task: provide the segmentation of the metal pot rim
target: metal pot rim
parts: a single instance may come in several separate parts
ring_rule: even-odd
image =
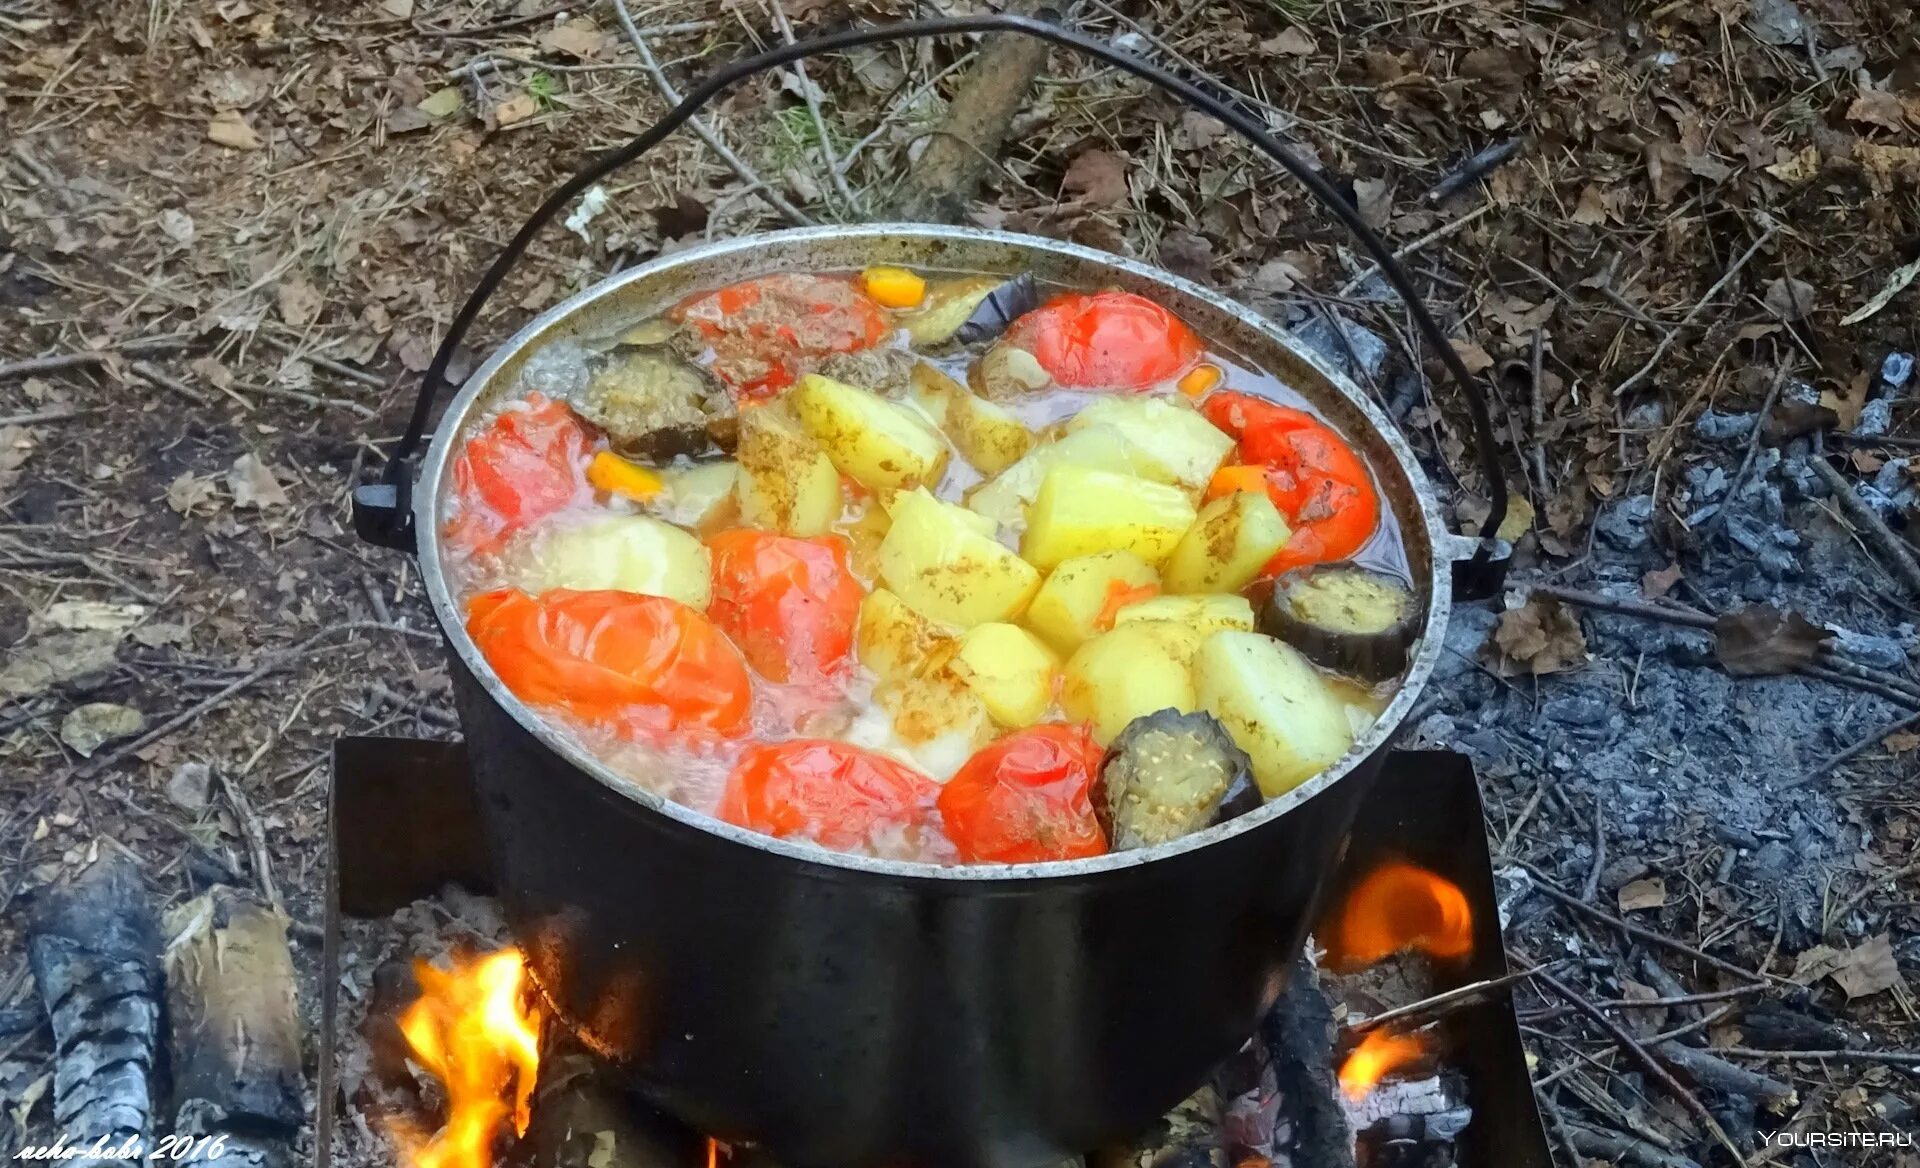
[[[1191,281],[1126,258],[1069,243],[1011,232],[913,223],[878,223],[789,229],[709,243],[652,260],[603,280],[547,309],[508,339],[469,377],[442,416],[412,496],[418,560],[428,595],[449,645],[493,700],[548,749],[634,803],[694,828],[764,852],[852,875],[963,882],[1083,878],[1137,867],[1191,852],[1265,827],[1347,776],[1366,758],[1388,747],[1430,676],[1442,646],[1452,590],[1449,562],[1471,553],[1473,542],[1448,532],[1430,507],[1431,492],[1421,467],[1394,423],[1349,379],[1264,317]],[[1022,864],[940,864],[871,858],[763,835],[725,822],[644,789],[618,774],[507,690],[473,642],[452,599],[440,553],[438,522],[442,491],[458,435],[500,369],[558,325],[631,283],[775,244],[792,245],[816,241],[903,238],[1008,246],[1046,252],[1113,269],[1208,303],[1314,368],[1377,433],[1411,485],[1431,553],[1425,584],[1426,609],[1417,650],[1392,701],[1339,761],[1293,790],[1228,823],[1158,846],[1083,859]]]

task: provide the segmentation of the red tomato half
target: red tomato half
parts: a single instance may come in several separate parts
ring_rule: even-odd
[[[1195,332],[1169,310],[1143,297],[1125,292],[1064,293],[1015,321],[1007,333],[1007,342],[1029,351],[1056,382],[1069,388],[1143,389],[1177,377],[1199,359],[1204,347]]]
[[[1242,458],[1252,465],[1222,467],[1208,488],[1208,498],[1260,484],[1293,526],[1293,537],[1264,567],[1262,576],[1273,576],[1303,565],[1346,559],[1363,547],[1378,525],[1378,495],[1364,462],[1334,430],[1308,413],[1245,394],[1224,391],[1208,396],[1201,409],[1209,421],[1238,440]]]
[[[521,403],[506,406],[485,431],[469,439],[452,466],[458,508],[448,523],[446,535],[452,543],[474,553],[493,550],[518,529],[568,505],[585,489],[585,469],[597,442],[566,405],[533,392]]]
[[[803,539],[738,528],[717,534],[708,541],[712,562],[713,597],[707,615],[732,638],[755,670],[772,681],[805,683],[847,675],[859,610],[865,591],[849,570],[847,541],[837,536]]]
[[[842,742],[820,739],[800,739],[748,748],[732,771],[717,814],[721,819],[773,837],[802,837],[834,850],[856,849],[869,841],[877,829],[909,826],[924,817],[938,787],[930,778],[901,763]]]
[[[1014,732],[979,750],[941,789],[936,803],[963,861],[1015,863],[1081,858],[1103,854],[1109,849],[1093,811],[1089,793],[1103,754],[1084,725],[1046,724]]]
[[[584,720],[636,733],[689,732],[735,737],[748,731],[752,680],[737,650],[703,614],[675,600],[626,592],[554,590],[535,597],[509,588],[476,595],[468,603],[467,630],[508,689],[529,704],[556,707]]]
[[[872,347],[888,335],[890,328],[885,311],[850,279],[789,272],[742,282],[691,299],[674,310],[674,318],[692,324],[715,351],[714,372],[742,398],[769,398],[810,369],[822,357]]]

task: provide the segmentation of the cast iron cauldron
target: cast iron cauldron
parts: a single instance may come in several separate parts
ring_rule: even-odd
[[[1434,667],[1452,594],[1449,566],[1481,545],[1444,532],[1415,458],[1382,414],[1351,383],[1261,317],[1185,280],[1087,248],[1005,233],[910,224],[808,229],[742,238],[674,254],[620,274],[547,311],[504,344],[466,383],[445,414],[415,486],[402,470],[389,484],[385,517],[378,491],[360,495],[362,534],[416,547],[424,582],[452,652],[456,697],[504,902],[535,979],[558,1017],[600,1053],[625,1062],[646,1095],[721,1140],[758,1142],[792,1168],[1038,1168],[1141,1129],[1183,1097],[1250,1034],[1300,948],[1357,801]],[[1289,382],[1365,453],[1399,529],[1425,609],[1419,646],[1397,696],[1346,757],[1306,785],[1233,822],[1158,848],[1068,862],[951,868],[840,855],[747,832],[658,798],[617,777],[503,688],[466,633],[438,549],[453,456],[468,424],[513,392],[518,370],[545,345],[569,337],[603,337],[696,291],[771,272],[853,270],[875,264],[1007,275],[1025,271],[1062,286],[1130,288],[1172,308],[1215,345]],[[1114,50],[1018,17],[912,23],[869,40],[978,28],[1010,28],[1114,58]],[[443,344],[443,359],[531,232],[523,230]],[[423,420],[441,364],[430,375],[418,419]]]

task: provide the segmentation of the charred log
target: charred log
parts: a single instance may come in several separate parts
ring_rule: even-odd
[[[194,1158],[244,1167],[284,1165],[303,1117],[301,1033],[295,996],[295,974],[287,939],[287,918],[244,893],[220,887],[169,913],[166,970],[171,1027],[170,1048],[178,1102],[175,1131],[194,1137]]]
[[[160,1038],[163,1012],[157,926],[142,878],[134,862],[118,851],[107,851],[71,883],[39,892],[29,928],[29,961],[50,1021],[57,1061],[52,1096],[54,1120],[73,1146],[88,1151],[129,1147],[150,1151],[154,1108],[162,1073]],[[67,1162],[75,1167],[122,1162],[83,1155]]]
[[[1262,1026],[1262,1034],[1268,1046],[1278,1089],[1288,1100],[1295,1121],[1294,1146],[1297,1162],[1332,1167],[1354,1165],[1354,1135],[1345,1110],[1337,1075],[1335,1054],[1338,1032],[1332,1009],[1314,966],[1304,958],[1296,961],[1286,989]]]

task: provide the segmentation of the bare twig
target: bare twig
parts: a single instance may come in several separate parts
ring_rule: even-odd
[[[248,849],[251,864],[262,894],[274,911],[284,915],[285,907],[275,884],[264,829],[249,802],[239,786],[223,767],[215,767],[214,771],[223,793],[233,810]]]
[[[1864,503],[1843,476],[1823,457],[1817,454],[1807,459],[1808,463],[1828,486],[1836,499],[1861,536],[1886,560],[1889,567],[1915,595],[1920,595],[1920,564],[1875,512]]]
[[[851,214],[857,216],[861,210],[859,202],[848,184],[832,143],[827,123],[816,95],[816,88],[810,79],[803,61],[795,61],[792,66],[803,100],[820,139],[820,150],[823,166],[828,172],[832,185]],[[796,42],[793,31],[780,0],[767,0],[767,6],[784,41],[790,45]]]
[[[1484,203],[1473,210],[1407,243],[1393,253],[1396,259],[1404,259],[1421,251],[1433,244],[1450,237],[1493,210],[1495,205],[1491,203]],[[1337,298],[1346,298],[1351,296],[1379,271],[1378,265],[1371,265],[1343,284],[1335,293]]]
[[[795,225],[808,226],[814,223],[813,219],[790,202],[758,175],[756,171],[725,144],[705,119],[695,115],[687,122],[696,135],[746,184]],[[678,105],[683,97],[667,77],[653,54],[645,36],[635,23],[625,0],[611,0],[618,22],[640,56],[641,62],[655,87],[669,105]]]
[[[266,330],[255,334],[260,340],[299,361],[369,387],[384,390],[390,388],[390,382],[371,372],[339,361],[316,352],[304,350],[296,343]]]
[[[1700,1100],[1673,1076],[1664,1064],[1647,1050],[1631,1033],[1569,986],[1543,969],[1535,969],[1535,977],[1605,1031],[1657,1081],[1692,1113],[1733,1157],[1736,1163],[1744,1166],[1747,1162],[1744,1154]]]
[[[1861,889],[1837,905],[1827,917],[1831,920],[1841,920],[1882,886],[1887,884],[1898,885],[1901,881],[1920,873],[1920,858],[1902,867],[1871,878]],[[1920,714],[1915,718],[1920,721]]]
[[[1920,711],[1915,711],[1894,724],[1874,729],[1851,745],[1815,765],[1806,772],[1781,786],[1778,790],[1791,790],[1817,781],[1833,770],[1872,749],[1890,735],[1920,727]]]
[[[1584,901],[1557,886],[1546,872],[1528,861],[1516,859],[1517,863],[1535,877],[1534,886],[1562,904],[1642,940],[1681,952],[1712,967],[1741,978],[1751,983],[1765,983],[1772,980],[1764,975],[1716,957],[1682,941],[1632,923]]]
[[[106,411],[100,408],[78,409],[64,406],[49,409],[7,416],[0,416],[0,426],[41,424],[62,422]]]
[[[1426,193],[1425,200],[1430,205],[1436,205],[1490,174],[1517,155],[1527,145],[1527,139],[1522,136],[1507,139],[1487,147],[1466,159],[1457,169],[1441,179]]]
[[[270,654],[260,666],[193,706],[177,714],[137,737],[103,754],[97,755],[76,772],[82,777],[90,777],[119,763],[133,754],[189,725],[208,712],[228,702],[236,695],[316,649],[325,640],[341,633],[378,630],[432,642],[438,640],[434,634],[395,625],[361,621],[331,625],[289,649]]]
[[[1542,383],[1544,375],[1544,327],[1535,327],[1531,339],[1529,365],[1530,456],[1535,469],[1535,477],[1543,500],[1549,492],[1545,446],[1545,414]]]
[[[1716,1053],[1726,1056],[1779,1060],[1852,1062],[1920,1067],[1920,1052],[1868,1050],[1769,1050],[1738,1047],[1716,1048]]]
[[[1391,1009],[1353,1023],[1346,1028],[1350,1033],[1359,1034],[1385,1026],[1400,1024],[1411,1018],[1419,1018],[1421,1024],[1482,1000],[1490,994],[1533,976],[1535,970],[1525,969],[1496,978],[1482,980],[1434,995],[1419,1001]]]
[[[30,375],[75,367],[102,364],[114,356],[168,352],[186,348],[190,342],[185,338],[157,338],[96,350],[85,350],[0,363],[0,379]]]
[[[1781,362],[1775,373],[1749,436],[1742,461],[1728,488],[1721,506],[1708,521],[1703,531],[1703,536],[1710,536],[1724,524],[1744,488],[1756,460],[1762,437],[1788,375],[1791,364],[1790,360]]]
[[[1759,238],[1737,259],[1685,316],[1662,337],[1645,363],[1611,391],[1615,397],[1623,396],[1651,374],[1663,358],[1674,341],[1702,311],[1776,234],[1778,228],[1770,224]]]
[[[133,361],[128,367],[131,372],[142,379],[167,389],[201,406],[209,406],[214,403],[207,396],[150,363],[145,361]]]

